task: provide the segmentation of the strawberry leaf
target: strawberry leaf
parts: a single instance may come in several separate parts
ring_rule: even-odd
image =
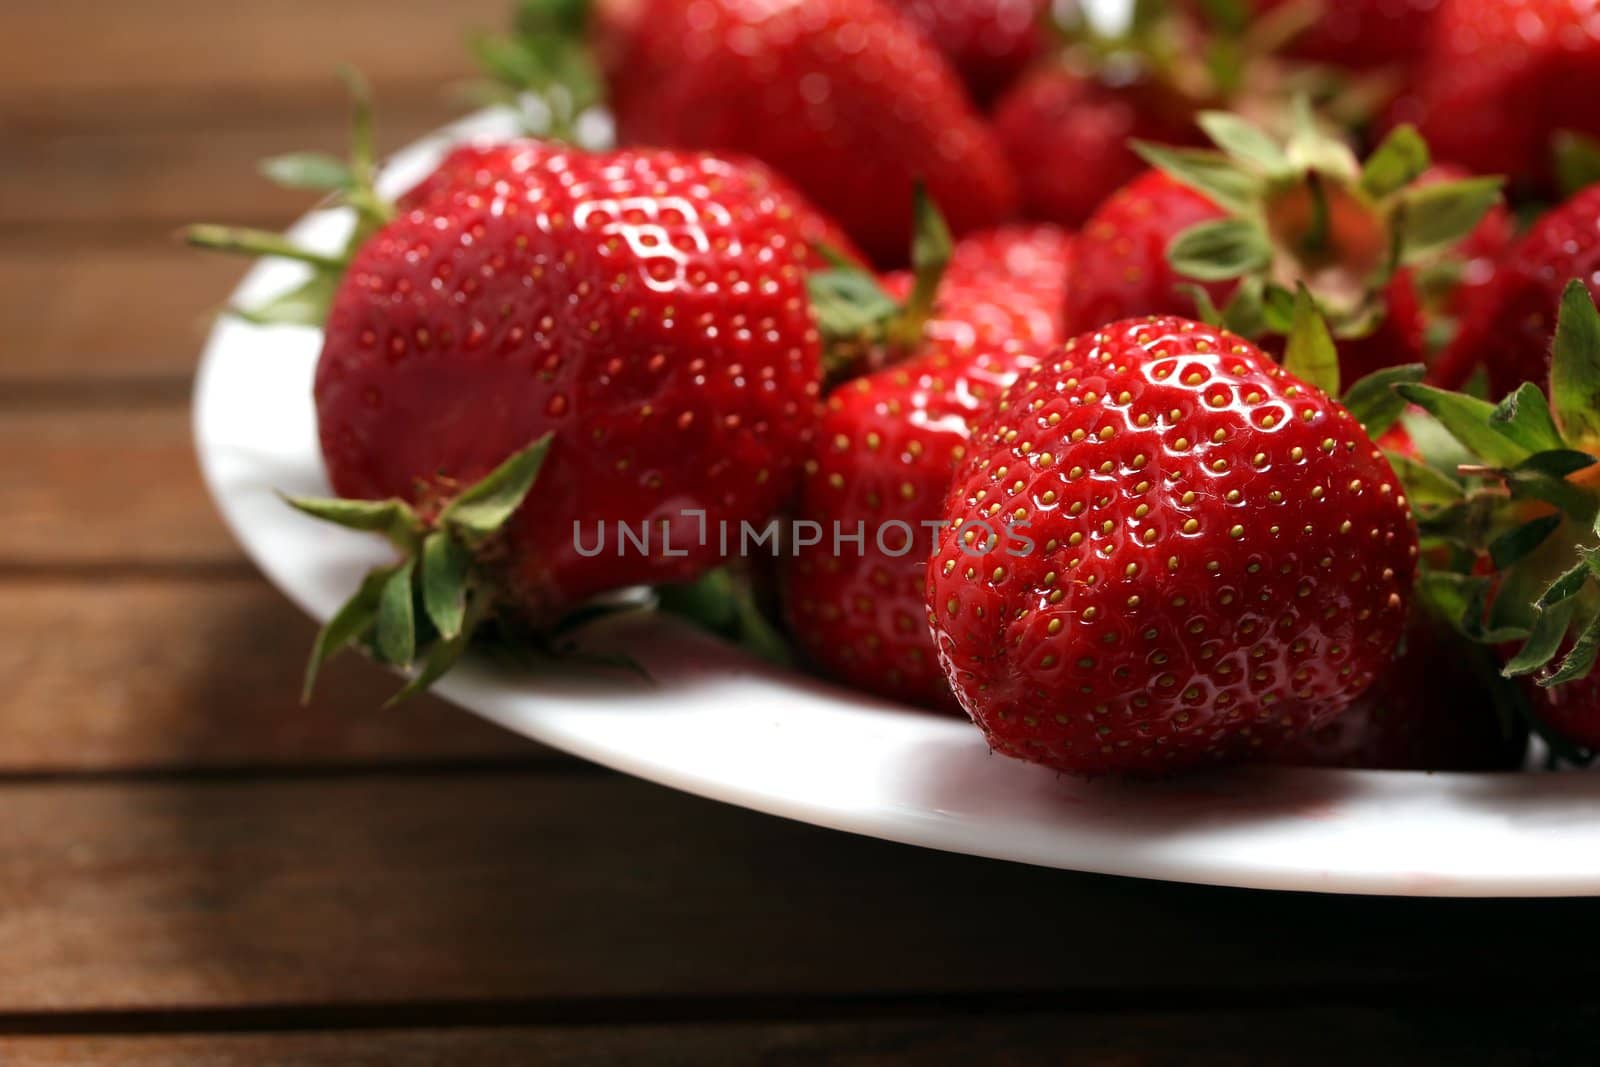
[[[1600,649],[1600,613],[1597,613],[1583,629],[1554,673],[1537,681],[1541,687],[1551,688],[1584,678],[1591,672]]]
[[[658,587],[655,591],[659,608],[664,612],[687,619],[704,629],[724,637],[769,662],[784,666],[793,664],[792,655],[783,637],[761,611],[755,600],[747,578],[720,567],[708,572],[695,581]]]
[[[1370,437],[1376,439],[1392,426],[1404,410],[1405,401],[1395,390],[1396,384],[1420,382],[1426,368],[1423,364],[1411,364],[1381,369],[1366,376],[1350,387],[1340,402],[1362,425]]]
[[[1600,181],[1600,141],[1573,131],[1563,130],[1556,133],[1553,144],[1558,182],[1563,193],[1569,197]]]
[[[374,501],[333,498],[284,497],[287,503],[305,514],[355,531],[380,533],[399,549],[408,554],[414,551],[423,533],[422,521],[406,501],[395,498],[382,501]]]
[[[464,630],[453,637],[436,642],[430,649],[421,670],[414,675],[402,689],[384,703],[385,708],[391,707],[425,690],[452,668],[460,658],[468,644],[469,630]]]
[[[1392,452],[1385,452],[1386,457],[1405,489],[1407,497],[1413,506],[1420,509],[1429,509],[1446,507],[1461,501],[1464,495],[1462,487],[1440,470],[1407,456]]]
[[[379,596],[376,630],[375,651],[382,662],[398,666],[409,666],[415,656],[416,636],[412,580],[415,567],[414,561],[408,558],[399,565],[382,585]]]
[[[1211,200],[1220,208],[1233,213],[1243,213],[1250,210],[1262,187],[1261,179],[1243,168],[1223,153],[1200,149],[1175,149],[1140,141],[1132,141],[1130,146],[1142,159],[1174,180],[1190,188]]]
[[[1288,158],[1296,169],[1319,172],[1342,182],[1355,182],[1360,176],[1360,166],[1346,142],[1327,132],[1318,120],[1307,96],[1300,94],[1293,101],[1294,128],[1287,146]]]
[[[1240,116],[1220,111],[1206,111],[1199,114],[1197,122],[1215,144],[1234,160],[1263,172],[1270,176],[1282,176],[1291,173],[1293,168],[1282,147],[1269,134]]]
[[[1535,608],[1541,612],[1548,611],[1557,605],[1576,596],[1592,573],[1592,565],[1585,559],[1561,575],[1544,590],[1535,602]]]
[[[324,323],[340,280],[335,272],[316,269],[306,281],[255,306],[231,308],[232,313],[252,324],[263,326],[287,325],[320,328]]]
[[[1600,316],[1583,281],[1574,278],[1564,289],[1554,341],[1550,381],[1556,423],[1569,441],[1581,447],[1600,447]]]
[[[375,625],[378,615],[380,595],[397,568],[383,567],[371,571],[354,594],[342,605],[317,634],[304,676],[301,699],[303,704],[309,703],[320,668],[331,657],[358,639]]]
[[[1490,420],[1496,409],[1486,401],[1420,384],[1401,384],[1394,388],[1406,400],[1418,405],[1435,417],[1444,428],[1472,454],[1495,466],[1512,467],[1528,458],[1530,451],[1490,426]]]
[[[1502,673],[1507,679],[1534,673],[1553,659],[1566,635],[1575,606],[1575,601],[1570,598],[1560,601],[1540,613],[1527,640],[1517,654],[1504,665]]]
[[[1408,124],[1396,127],[1370,155],[1362,168],[1360,186],[1372,199],[1381,199],[1398,191],[1411,183],[1427,169],[1430,163],[1430,154],[1427,144],[1414,127]]]
[[[1539,500],[1556,507],[1582,525],[1588,527],[1595,523],[1600,512],[1600,502],[1593,495],[1569,480],[1569,476],[1596,463],[1595,457],[1571,450],[1554,450],[1533,455],[1512,469],[1502,472],[1513,498]]]
[[[1321,389],[1331,397],[1339,394],[1339,366],[1337,349],[1326,325],[1308,289],[1302,283],[1296,291],[1294,315],[1286,346],[1283,367],[1293,375]]]
[[[487,538],[499,530],[520,506],[535,482],[548,452],[553,434],[547,433],[508,458],[481,480],[461,493],[440,515],[440,525],[461,534],[470,545]]]
[[[1539,386],[1526,382],[1501,402],[1490,416],[1490,426],[1508,438],[1534,453],[1565,449],[1565,444],[1551,417],[1549,404]]]
[[[462,631],[466,606],[467,578],[471,562],[470,554],[445,531],[437,530],[428,535],[423,542],[421,584],[424,609],[441,637],[446,640],[455,639]]]
[[[1203,281],[1222,281],[1263,270],[1271,261],[1271,247],[1266,235],[1258,225],[1245,219],[1226,218],[1199,223],[1180,233],[1172,240],[1167,251],[1168,260],[1178,273]]]
[[[356,184],[350,166],[343,161],[326,153],[312,152],[296,152],[268,158],[259,163],[260,172],[272,182],[286,188],[315,190],[332,192],[349,190]]]
[[[830,340],[846,340],[873,337],[890,321],[901,312],[901,306],[883,290],[876,278],[866,271],[855,267],[843,267],[812,272],[807,278],[808,293],[815,318],[823,335]]]
[[[1562,522],[1561,514],[1552,514],[1538,517],[1495,538],[1489,545],[1489,552],[1496,569],[1505,570],[1530,554],[1546,541]]]
[[[1435,255],[1469,234],[1499,198],[1503,179],[1499,177],[1477,177],[1411,188],[1401,195],[1397,224],[1400,262],[1409,264]]]

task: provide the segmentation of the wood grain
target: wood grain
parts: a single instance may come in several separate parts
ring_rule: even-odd
[[[563,1067],[648,1063],[664,1067],[735,1063],[858,1067],[920,1064],[1007,1065],[1066,1062],[1087,1067],[1130,1067],[1177,1062],[1199,1067],[1291,1062],[1304,1067],[1346,1067],[1353,1062],[1372,1064],[1464,1063],[1521,1065],[1562,1062],[1553,1042],[1588,1040],[1600,1015],[1592,1006],[1569,1011],[1497,1010],[1470,1019],[1458,1010],[1405,1006],[1389,1012],[1369,1006],[1341,1004],[1280,1010],[1133,1011],[1109,1014],[1077,1013],[873,1020],[699,1023],[668,1025],[526,1027],[133,1037],[0,1039],[0,1051],[9,1067],[246,1067],[486,1067],[498,1064],[530,1064]]]
[[[8,518],[0,527],[0,564],[27,564],[32,567],[137,564],[189,565],[199,568],[243,561],[242,554],[225,528],[201,483],[191,440],[188,412],[179,406],[148,409],[6,411],[0,418],[0,454],[19,459],[0,465],[0,504]]]
[[[56,0],[48,5],[10,4],[0,6],[0,42],[4,42],[4,77],[0,79],[0,124],[37,129],[71,124],[96,127],[146,119],[185,126],[218,125],[307,103],[316,108],[341,96],[332,72],[340,62],[355,65],[381,86],[406,86],[414,94],[433,94],[471,71],[462,41],[469,28],[498,28],[506,22],[510,6],[503,0],[344,0],[336,5],[309,0],[283,0],[267,5],[216,4],[203,0],[148,0],[135,6],[91,0]]]
[[[1480,903],[1270,895],[1073,875],[903,847],[772,819],[613,775],[447,775],[389,779],[0,786],[0,871],[0,1014],[26,1012],[552,1001],[567,1010],[579,1002],[710,998],[960,994],[979,990],[995,1004],[1028,995],[1067,1007],[1120,993],[1126,1004],[1346,997],[1354,987],[1385,1000],[1413,987],[1436,999],[1479,994],[1518,974],[1517,997],[1590,988],[1600,969],[1592,954],[1571,951],[1570,932],[1593,920],[1592,902]]]
[[[397,679],[354,654],[338,658],[326,668],[310,707],[298,705],[298,682],[315,627],[277,592],[250,575],[225,579],[176,575],[147,578],[9,579],[0,584],[0,678],[0,774],[165,772],[236,768],[414,765],[486,760],[567,764],[567,759],[428,696],[386,711],[380,705],[396,690]]]

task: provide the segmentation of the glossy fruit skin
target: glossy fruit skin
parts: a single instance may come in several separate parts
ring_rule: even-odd
[[[1416,564],[1417,534],[1397,479],[1353,417],[1315,388],[1297,381],[1256,347],[1230,334],[1175,317],[1118,322],[1078,338],[1014,383],[973,433],[968,459],[952,488],[945,516],[951,524],[929,566],[927,597],[941,664],[959,700],[998,752],[1077,774],[1159,774],[1205,763],[1243,758],[1332,720],[1369,686],[1388,659],[1403,627]],[[991,554],[976,551],[989,537],[981,523],[998,534]]]
[[[998,147],[944,58],[882,0],[811,0],[802,4],[771,4],[760,0],[602,0],[597,19],[597,48],[605,67],[619,136],[624,143],[653,144],[736,152],[756,157],[781,172],[841,226],[880,265],[904,264],[910,244],[914,182],[921,179],[957,235],[999,224],[1016,210],[1015,182]]]
[[[1104,202],[1086,222],[1078,238],[1066,314],[1068,332],[1076,335],[1125,318],[1153,314],[1196,315],[1194,301],[1179,288],[1187,281],[1169,266],[1165,250],[1175,235],[1198,223],[1223,217],[1223,213],[1213,202],[1156,170],[1146,170]],[[1232,289],[1230,282],[1204,286],[1220,307]]]
[[[1524,724],[1503,721],[1486,691],[1482,675],[1474,667],[1474,659],[1485,657],[1486,649],[1469,645],[1444,622],[1420,607],[1413,607],[1398,654],[1381,670],[1374,684],[1335,720],[1290,741],[1270,757],[1271,762],[1293,765],[1393,770],[1446,771],[1492,771],[1520,769],[1526,756],[1528,734]]]
[[[955,703],[936,659],[924,602],[926,563],[933,541],[928,523],[939,520],[951,478],[965,452],[970,423],[1019,372],[1064,340],[1060,320],[1071,242],[1061,230],[1044,226],[1007,228],[972,236],[958,243],[920,349],[903,363],[845,383],[828,397],[794,516],[821,525],[824,540],[783,558],[780,577],[791,633],[808,660],[826,673],[859,689],[920,706],[954,709]],[[866,531],[862,547],[844,541],[835,553],[832,530],[853,531],[859,526]],[[907,289],[909,278],[889,279],[890,290]]]
[[[904,18],[940,50],[960,74],[974,100],[981,104],[991,101],[1015,79],[1031,61],[1045,50],[1046,40],[1041,21],[1048,3],[1044,0],[892,0]]]
[[[1600,133],[1600,110],[1593,105],[1600,96],[1600,23],[1593,0],[1443,0],[1428,34],[1426,51],[1409,98],[1401,101],[1394,118],[1417,123],[1436,159],[1460,164],[1479,173],[1505,173],[1516,183],[1550,189],[1552,136],[1563,128],[1591,134]]]
[[[1186,105],[1144,81],[1114,87],[1093,76],[1054,64],[1030,73],[997,104],[993,119],[995,130],[1018,178],[1024,210],[1028,216],[1075,228],[1084,222],[1106,198],[1147,168],[1128,146],[1130,139],[1177,145],[1198,144],[1203,140]]]
[[[1354,70],[1368,70],[1384,67],[1405,68],[1420,59],[1428,32],[1440,6],[1440,0],[1339,0],[1325,5],[1316,21],[1289,44],[1285,52],[1295,57]],[[1284,6],[1292,0],[1256,0],[1256,10],[1263,12]]]
[[[1600,298],[1600,184],[1587,188],[1539,219],[1501,260],[1494,277],[1462,321],[1457,337],[1442,355],[1434,379],[1446,387],[1458,387],[1479,364],[1488,368],[1490,392],[1497,397],[1510,393],[1523,382],[1548,383],[1551,347],[1562,290],[1572,278],[1584,279],[1591,294]]]
[[[329,478],[341,497],[410,499],[426,513],[542,434],[555,435],[539,479],[487,560],[511,605],[533,622],[546,622],[589,595],[624,586],[690,578],[718,561],[717,537],[700,540],[692,509],[703,509],[711,531],[719,521],[764,523],[790,492],[815,424],[820,386],[820,345],[803,290],[809,252],[794,223],[794,207],[764,176],[715,157],[667,152],[624,152],[595,156],[563,151],[502,190],[458,192],[397,217],[359,249],[334,300],[314,384],[319,431]],[[618,553],[614,523],[653,526],[652,551]],[[600,519],[610,527],[606,551],[592,558],[578,551],[574,523],[585,523],[584,543],[592,546]],[[673,555],[659,543],[661,523],[670,525]]]
[[[404,212],[459,193],[476,192],[489,196],[510,196],[531,185],[537,187],[547,180],[545,165],[551,158],[566,158],[570,155],[564,145],[531,138],[515,138],[502,141],[473,141],[454,146],[432,172],[395,201],[397,210]],[[823,245],[856,264],[866,260],[847,235],[782,177],[756,159],[724,154],[717,157],[736,168],[751,182],[759,183],[788,203],[782,210],[792,212],[795,224],[808,245]],[[815,256],[812,261],[820,265],[823,261]]]

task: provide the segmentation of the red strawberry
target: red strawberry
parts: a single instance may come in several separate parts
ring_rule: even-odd
[[[774,5],[752,0],[607,0],[599,6],[598,44],[608,75],[619,135],[625,142],[651,143],[747,153],[778,169],[840,224],[879,263],[902,261],[911,233],[913,186],[920,179],[958,235],[1003,221],[1015,207],[1014,181],[997,146],[942,56],[881,0],[824,0]]]
[[[1271,760],[1286,764],[1403,770],[1482,771],[1516,769],[1522,765],[1527,746],[1527,729],[1520,721],[1507,721],[1490,696],[1490,686],[1505,684],[1494,677],[1495,665],[1485,662],[1485,651],[1466,644],[1448,625],[1424,609],[1414,609],[1396,658],[1382,669],[1372,687],[1334,721],[1288,742]]]
[[[1070,244],[1064,234],[1048,226],[997,230],[958,243],[918,350],[903,363],[847,383],[829,396],[795,517],[819,524],[822,540],[785,559],[782,580],[793,637],[809,659],[831,675],[866,690],[924,706],[954,706],[926,626],[924,599],[926,563],[932,541],[928,523],[938,521],[952,474],[965,449],[970,420],[1022,370],[1063,339],[1060,320]],[[850,534],[864,530],[863,543],[832,543],[835,529]],[[890,278],[885,287],[899,295],[910,289],[910,278]]]
[[[907,21],[943,52],[964,80],[975,101],[988,102],[1015,79],[1025,66],[1043,50],[1045,35],[1040,24],[1048,3],[1044,0],[892,0]]]
[[[595,156],[553,149],[514,180],[481,182],[405,213],[376,233],[355,255],[331,308],[315,388],[321,444],[330,480],[342,498],[406,501],[417,510],[395,540],[415,551],[435,527],[454,546],[456,575],[473,556],[480,576],[468,584],[467,622],[490,608],[542,625],[596,593],[632,585],[690,579],[718,562],[718,523],[763,523],[789,494],[815,424],[820,374],[818,336],[807,309],[804,268],[810,253],[796,217],[806,210],[776,190],[766,175],[708,155],[627,151]],[[499,510],[504,529],[484,530],[483,517],[451,504],[470,486],[545,437],[549,445],[529,507]],[[649,551],[622,551],[616,523],[653,534]],[[355,510],[343,501],[308,508],[334,518]],[[412,648],[403,642],[379,651],[392,662]],[[609,529],[603,553],[592,550],[601,522]]]
[[[1600,110],[1593,105],[1600,92],[1600,23],[1593,0],[1444,0],[1427,38],[1427,50],[1415,82],[1413,100],[1403,101],[1397,112],[1400,118],[1416,122],[1439,157],[1482,173],[1507,172],[1516,182],[1548,185],[1552,168],[1552,139],[1561,130],[1600,134]]]
[[[1439,0],[1339,0],[1323,5],[1316,20],[1293,39],[1285,51],[1292,56],[1356,70],[1368,70],[1380,67],[1407,68],[1422,55],[1424,40],[1439,7]],[[1302,0],[1256,0],[1255,7],[1264,14]]]
[[[1114,85],[1078,68],[1063,64],[1039,68],[1025,78],[997,104],[993,125],[1019,180],[1024,209],[1030,216],[1069,226],[1078,226],[1109,196],[1146,167],[1128,145],[1135,139],[1181,144],[1197,143],[1200,133],[1193,120],[1193,105],[1148,77]]]
[[[488,195],[510,195],[529,183],[536,185],[548,180],[542,169],[550,157],[568,151],[562,144],[529,138],[506,141],[476,141],[453,147],[433,172],[397,200],[396,207],[401,211],[427,206],[430,202],[459,193],[475,191]],[[825,247],[852,261],[863,262],[862,256],[847,236],[834,223],[811,207],[797,190],[759,161],[731,156],[721,156],[754,184],[767,188],[785,203],[779,212],[791,213],[807,245]]]
[[[1541,687],[1532,679],[1522,679],[1522,689],[1535,717],[1542,727],[1558,737],[1592,752],[1600,752],[1600,675],[1592,673],[1583,678],[1554,687]],[[1559,654],[1564,655],[1571,651],[1571,645],[1563,645]]]
[[[1544,383],[1549,375],[1551,348],[1563,288],[1573,277],[1584,280],[1592,295],[1600,295],[1600,185],[1591,186],[1544,216],[1511,248],[1498,267],[1493,282],[1479,296],[1462,321],[1458,335],[1441,358],[1432,378],[1445,388],[1459,387],[1480,364],[1488,369],[1491,392],[1497,397],[1511,392],[1522,382]]]
[[[1069,342],[1059,356],[1022,375],[974,430],[968,458],[950,493],[947,530],[929,567],[927,597],[940,659],[954,692],[997,751],[1074,773],[1157,773],[1240,755],[1331,721],[1367,687],[1382,668],[1403,628],[1418,550],[1415,528],[1393,472],[1350,414],[1237,336],[1176,317],[1120,322]]]
[[[1421,182],[1428,161],[1427,148],[1408,127],[1397,131],[1361,166],[1344,144],[1323,134],[1303,110],[1289,144],[1280,146],[1264,132],[1230,114],[1203,111],[1198,120],[1223,152],[1139,146],[1163,174],[1145,174],[1108,200],[1083,227],[1069,299],[1068,329],[1083,331],[1117,319],[1144,314],[1197,314],[1194,289],[1200,282],[1223,322],[1253,335],[1285,335],[1292,287],[1305,285],[1339,338],[1339,360],[1344,380],[1354,381],[1377,369],[1423,360],[1423,318],[1410,265],[1429,261],[1462,238],[1498,198],[1496,179]]]

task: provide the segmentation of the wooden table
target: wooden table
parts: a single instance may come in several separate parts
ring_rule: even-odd
[[[345,116],[334,63],[353,60],[377,83],[385,145],[394,147],[453,113],[440,87],[466,74],[457,31],[498,21],[502,1],[359,0],[238,5],[162,0],[135,5],[13,2],[0,7],[0,744],[0,1062],[7,1064],[370,1064],[836,1062],[1338,1063],[1436,1058],[1564,1062],[1596,1043],[1595,904],[1357,900],[1172,886],[1037,870],[856,839],[707,802],[614,775],[519,739],[432,700],[381,713],[392,680],[352,657],[330,668],[311,708],[296,706],[296,681],[313,629],[245,563],[203,494],[190,448],[187,399],[202,329],[243,268],[176,247],[170,232],[196,218],[279,226],[305,204],[253,177],[257,157],[297,147],[342,148]]]

